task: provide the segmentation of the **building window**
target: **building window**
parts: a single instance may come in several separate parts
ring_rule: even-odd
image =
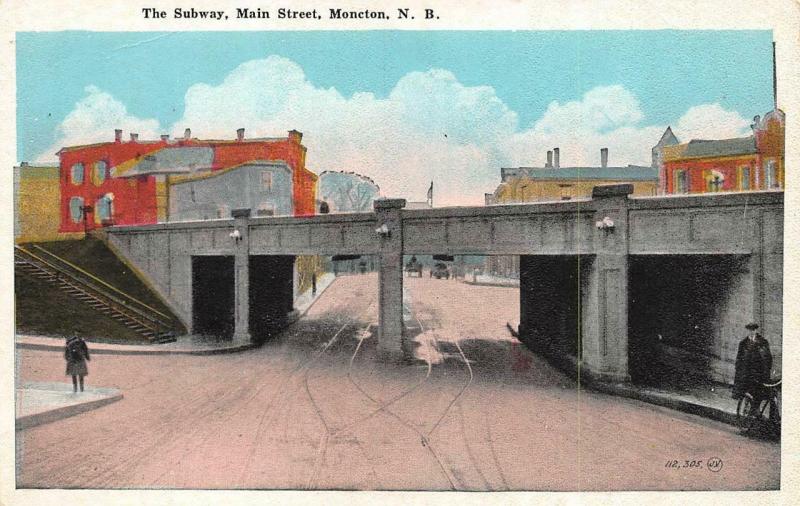
[[[686,169],[681,169],[674,172],[674,182],[673,180],[674,193],[682,194],[683,193],[688,193],[688,173]]]
[[[275,208],[274,204],[267,202],[262,202],[258,207],[256,211],[256,216],[275,216]]]
[[[718,192],[722,190],[724,185],[725,178],[724,174],[719,171],[715,170],[705,170],[704,173],[704,178],[706,185],[706,192]]]
[[[76,185],[81,185],[84,181],[84,167],[82,163],[77,163],[71,166],[71,182]]]
[[[69,206],[70,216],[73,223],[79,223],[83,218],[83,199],[80,197],[73,197],[70,199]]]
[[[572,190],[573,184],[559,184],[560,192],[560,200],[571,200],[572,196]],[[527,188],[526,186],[522,188]]]
[[[101,185],[105,181],[107,177],[107,163],[101,160],[94,163],[92,173],[93,183],[97,186]]]
[[[738,186],[739,190],[751,190],[750,179],[750,166],[743,166],[739,167],[738,174]]]
[[[765,165],[765,187],[768,189],[776,189],[781,187],[780,182],[777,176],[777,168],[775,160],[768,160]]]
[[[268,171],[262,171],[261,174],[261,181],[262,189],[266,191],[272,191],[272,173]]]
[[[111,194],[107,194],[97,200],[96,205],[96,211],[95,216],[96,220],[100,223],[111,221],[113,216],[113,197]]]

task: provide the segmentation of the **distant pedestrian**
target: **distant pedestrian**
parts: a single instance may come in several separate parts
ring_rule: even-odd
[[[744,327],[750,332],[739,344],[735,365],[733,397],[739,399],[746,393],[751,393],[756,401],[763,399],[766,394],[764,384],[771,381],[772,357],[767,340],[755,331],[760,327],[754,321]]]
[[[313,273],[312,274],[312,295],[316,295],[317,289],[317,281],[316,272],[315,272]]]
[[[73,391],[77,392],[79,382],[80,385],[80,392],[84,392],[84,376],[88,375],[88,371],[86,362],[90,360],[89,350],[84,340],[73,333],[66,341],[64,357],[67,362],[66,371],[66,375],[72,376]]]
[[[329,205],[324,199],[320,204],[319,213],[322,214],[328,214],[330,211]]]

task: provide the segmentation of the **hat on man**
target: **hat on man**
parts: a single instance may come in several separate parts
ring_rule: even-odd
[[[759,326],[758,324],[754,322],[749,322],[745,327],[746,329],[751,330],[755,330],[759,328]]]

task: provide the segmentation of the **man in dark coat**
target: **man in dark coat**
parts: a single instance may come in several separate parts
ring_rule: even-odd
[[[757,323],[749,323],[745,328],[750,332],[739,344],[735,365],[735,371],[733,397],[737,399],[741,398],[745,393],[750,392],[754,397],[756,401],[760,401],[765,395],[763,384],[771,381],[772,357],[768,342],[756,331],[758,327]]]
[[[77,393],[78,383],[78,379],[80,384],[80,391],[84,392],[84,376],[88,375],[88,369],[86,363],[90,358],[88,348],[84,340],[73,333],[73,335],[67,338],[64,355],[65,360],[67,361],[66,374],[72,377],[73,391]]]

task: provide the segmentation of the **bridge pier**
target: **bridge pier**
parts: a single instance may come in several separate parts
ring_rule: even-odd
[[[234,284],[235,288],[234,305],[234,327],[233,342],[244,344],[251,342],[251,337],[249,325],[249,284],[250,280],[249,269],[249,227],[250,209],[236,209],[231,212],[234,222],[234,230],[238,232],[240,238],[231,240],[236,242],[234,258]]]
[[[380,236],[379,255],[379,320],[378,351],[383,360],[400,360],[403,356],[402,342],[403,334],[403,234],[401,210],[406,204],[406,199],[382,199],[374,201],[374,207],[376,215],[376,233]]]
[[[632,184],[595,187],[592,197],[596,205],[594,219],[596,226],[593,230],[595,250],[594,259],[586,265],[581,296],[582,344],[581,368],[585,373],[605,380],[626,382],[630,380],[628,369],[628,255],[629,251],[628,230],[628,194],[632,193]]]

